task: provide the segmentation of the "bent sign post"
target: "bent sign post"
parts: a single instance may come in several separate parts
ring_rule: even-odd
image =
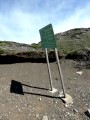
[[[41,44],[43,49],[44,48],[46,53],[46,57],[48,69],[50,81],[51,91],[55,90],[53,86],[52,78],[51,73],[49,61],[48,56],[48,49],[54,49],[55,51],[55,53],[58,65],[59,73],[61,80],[62,87],[63,91],[64,97],[66,96],[65,91],[65,89],[63,79],[63,75],[62,74],[60,65],[59,60],[57,49],[55,38],[52,26],[50,23],[49,25],[48,25],[43,28],[39,30],[41,39]]]

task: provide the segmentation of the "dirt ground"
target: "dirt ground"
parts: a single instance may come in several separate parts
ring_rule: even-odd
[[[77,68],[72,67],[75,63],[75,61],[69,60],[62,60],[60,61],[65,84],[66,92],[67,93],[72,96],[73,100],[73,104],[72,105],[67,107],[62,101],[60,98],[57,98],[60,91],[61,93],[62,89],[58,72],[57,64],[55,62],[51,63],[50,63],[53,80],[53,83],[54,87],[58,89],[58,92],[56,94],[52,94],[49,92],[50,86],[48,74],[47,65],[46,63],[25,63],[5,64],[1,64],[0,67],[0,120],[42,120],[43,116],[47,116],[49,120],[89,120],[89,117],[86,116],[84,112],[88,109],[90,109],[90,69],[82,69],[82,75],[78,75],[76,72],[80,70]]]

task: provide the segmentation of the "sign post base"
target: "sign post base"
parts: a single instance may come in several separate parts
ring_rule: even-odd
[[[71,96],[68,94],[66,94],[65,98],[62,98],[61,96],[61,98],[64,102],[65,103],[68,105],[69,104],[73,104],[73,100]]]
[[[53,94],[59,91],[55,88],[52,88],[51,92],[50,90],[49,92]]]

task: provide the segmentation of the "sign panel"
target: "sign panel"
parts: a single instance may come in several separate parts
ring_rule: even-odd
[[[48,25],[43,28],[39,30],[41,38],[41,44],[43,48],[56,48],[56,43],[54,34],[53,29],[51,24]]]

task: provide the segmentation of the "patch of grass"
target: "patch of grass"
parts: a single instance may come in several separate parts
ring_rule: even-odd
[[[10,42],[6,41],[0,41],[0,46],[5,46],[10,45]]]
[[[31,47],[35,49],[38,49],[42,47],[38,44],[33,43],[32,45],[31,43]]]
[[[57,41],[57,45],[59,50],[60,51],[64,54],[66,55],[71,52],[74,51],[78,50],[79,49],[90,48],[90,37],[88,35],[80,34],[78,38],[75,37],[75,35],[72,39],[69,33],[68,37],[67,35],[65,36],[61,36],[60,38],[58,37],[56,41]]]
[[[4,54],[6,52],[4,50],[0,48],[0,54]]]

